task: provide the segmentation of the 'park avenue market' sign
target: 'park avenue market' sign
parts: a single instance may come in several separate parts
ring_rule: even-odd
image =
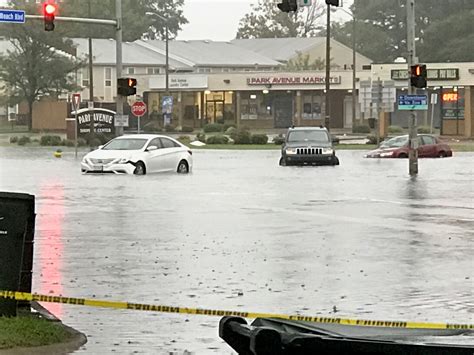
[[[82,135],[90,133],[90,126],[92,118],[94,122],[94,129],[95,133],[99,133],[110,134],[114,133],[115,129],[114,124],[115,112],[107,109],[99,108],[95,108],[91,110],[87,108],[77,110],[77,118],[78,134]],[[75,117],[76,112],[72,111],[72,116]]]
[[[251,77],[247,78],[247,85],[308,85],[312,85],[325,84],[325,76],[313,76],[287,76],[283,77],[275,76],[265,76]],[[341,77],[340,76],[336,77],[330,77],[330,84],[341,84]]]

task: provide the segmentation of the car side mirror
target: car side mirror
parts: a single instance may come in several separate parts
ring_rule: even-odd
[[[156,146],[149,146],[147,149],[147,151],[153,151],[158,149],[158,147]]]
[[[100,145],[99,144],[98,149],[102,149],[104,146],[105,145]]]

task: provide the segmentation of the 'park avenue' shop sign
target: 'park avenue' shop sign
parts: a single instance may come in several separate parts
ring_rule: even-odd
[[[86,134],[90,133],[90,127],[91,119],[95,120],[94,121],[94,129],[95,133],[100,133],[109,134],[114,133],[115,128],[114,123],[115,112],[107,109],[99,108],[95,108],[91,110],[87,108],[77,110],[77,117],[78,133],[79,135]],[[76,111],[72,112],[73,117],[75,117]]]
[[[250,85],[312,85],[325,84],[325,76],[317,76],[311,75],[309,76],[287,76],[283,77],[271,76],[265,76],[251,77],[247,78],[247,84]],[[340,76],[336,77],[330,77],[330,84],[341,84],[341,77]]]

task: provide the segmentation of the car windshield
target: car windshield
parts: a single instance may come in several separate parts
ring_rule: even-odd
[[[115,139],[111,141],[102,148],[104,150],[139,150],[143,148],[147,141],[146,139],[132,138],[128,138],[126,139],[123,138],[119,139]]]
[[[408,144],[408,136],[402,136],[398,137],[395,137],[383,142],[382,143],[380,146],[382,148],[393,148],[402,147]]]
[[[323,130],[309,130],[305,131],[301,130],[302,131],[293,131],[289,133],[288,138],[288,142],[305,142],[309,141],[314,142],[329,142],[329,140],[327,132]]]

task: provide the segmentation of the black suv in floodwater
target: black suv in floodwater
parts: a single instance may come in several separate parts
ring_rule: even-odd
[[[288,129],[281,152],[280,165],[284,166],[291,165],[339,165],[339,160],[336,156],[333,148],[331,136],[326,128],[322,127],[293,127]]]

